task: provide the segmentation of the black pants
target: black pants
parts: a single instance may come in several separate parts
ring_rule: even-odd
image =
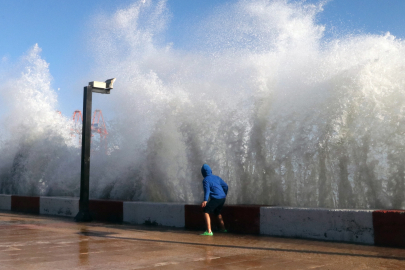
[[[212,213],[216,215],[219,215],[222,209],[225,202],[226,198],[220,199],[211,198],[210,200],[204,208],[203,211],[205,213]]]

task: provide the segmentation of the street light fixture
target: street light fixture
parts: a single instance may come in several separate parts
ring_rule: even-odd
[[[110,94],[110,90],[113,89],[113,85],[116,79],[117,78],[113,78],[105,81],[106,82],[96,82],[98,81],[89,82],[88,86],[84,87],[83,108],[82,142],[81,169],[80,195],[79,208],[79,213],[75,217],[75,221],[82,222],[87,222],[92,220],[89,209],[89,187],[90,165],[90,154],[91,132],[91,123],[92,101],[92,92],[104,94]]]

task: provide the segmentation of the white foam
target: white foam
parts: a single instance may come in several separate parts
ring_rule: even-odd
[[[194,202],[202,200],[202,193],[200,168],[205,161],[212,166],[214,173],[224,178],[230,185],[228,203],[249,203],[307,207],[351,208],[381,208],[402,207],[404,199],[404,131],[405,80],[403,75],[405,64],[405,43],[388,33],[383,35],[347,35],[327,40],[323,38],[324,26],[317,24],[316,17],[323,6],[296,2],[258,0],[242,1],[219,8],[196,28],[190,37],[190,50],[177,49],[176,44],[165,43],[163,38],[167,30],[169,14],[164,1],[138,1],[108,17],[104,16],[94,20],[94,37],[90,39],[95,58],[94,78],[117,78],[116,88],[108,100],[108,106],[115,109],[116,119],[110,123],[109,135],[110,145],[118,149],[109,156],[98,155],[92,157],[91,190],[93,197],[118,199],[175,202]],[[52,183],[52,193],[69,190],[77,195],[78,185],[72,179],[78,175],[79,167],[71,166],[73,161],[79,163],[76,151],[63,149],[64,159],[44,167],[28,161],[31,171],[48,183],[49,172],[59,171]],[[9,166],[21,144],[16,142],[8,157],[1,157]],[[30,129],[24,135],[36,134],[35,128]],[[45,147],[46,152],[57,147],[52,144]],[[49,93],[46,104],[54,104]]]

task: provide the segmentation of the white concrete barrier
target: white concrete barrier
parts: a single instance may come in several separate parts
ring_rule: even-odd
[[[123,202],[123,221],[133,224],[143,224],[158,225],[178,227],[185,227],[185,219],[184,204],[178,203],[163,203],[141,202]]]
[[[40,214],[43,215],[43,214],[48,215],[54,215],[74,217],[78,212],[79,210],[79,198],[63,197],[40,197]]]
[[[0,210],[4,210],[11,211],[11,195],[8,195],[0,194]]]
[[[321,209],[281,207],[261,207],[260,214],[260,233],[266,235],[315,239],[333,241],[337,241],[368,244],[374,244],[374,234],[372,213],[374,210],[334,209]]]

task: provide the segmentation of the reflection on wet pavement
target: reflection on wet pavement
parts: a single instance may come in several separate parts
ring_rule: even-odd
[[[246,235],[226,234],[217,233],[212,237],[201,236],[195,231],[187,231],[171,228],[99,223],[74,223],[73,219],[16,214],[8,212],[0,212],[0,269],[193,269],[405,269],[405,250],[403,249],[336,243]]]

